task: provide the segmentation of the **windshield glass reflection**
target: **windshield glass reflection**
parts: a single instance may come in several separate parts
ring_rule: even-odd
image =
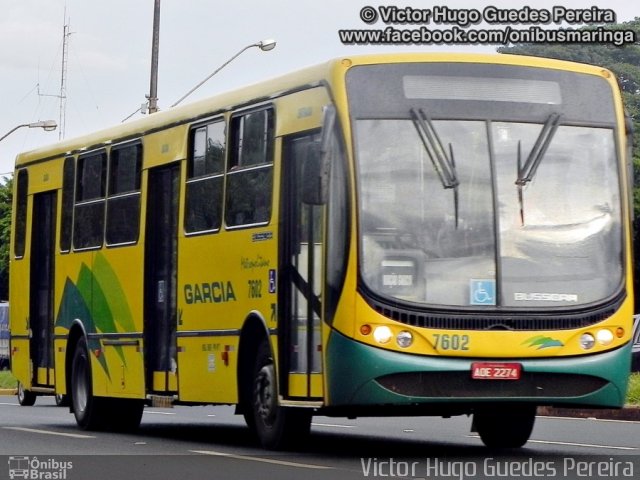
[[[369,119],[356,121],[356,137],[359,183],[361,270],[366,285],[377,294],[411,302],[450,306],[549,306],[585,304],[610,296],[618,286],[622,275],[620,227],[620,202],[613,133],[610,129],[553,124],[553,134],[545,133],[545,123],[488,122],[484,121],[432,120],[422,111],[423,119]],[[542,153],[536,153],[536,146],[548,140]],[[427,134],[436,140],[424,140]]]

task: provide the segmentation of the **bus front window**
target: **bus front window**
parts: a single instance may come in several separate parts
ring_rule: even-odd
[[[491,174],[485,122],[433,121],[433,126],[446,149],[455,149],[455,175],[458,186],[452,189],[440,178],[442,165],[432,160],[433,153],[427,150],[411,120],[363,120],[357,122],[362,244],[362,273],[366,284],[376,292],[410,301],[450,305],[468,304],[468,278],[495,278],[495,242]]]
[[[363,119],[355,121],[355,131],[358,172],[361,277],[369,290],[380,296],[408,302],[444,306],[521,307],[568,306],[582,305],[601,300],[615,293],[622,279],[621,220],[619,188],[613,129],[558,124],[552,134],[546,133],[545,120],[533,123],[466,120],[429,120],[429,127],[442,145],[444,160],[434,159],[433,143],[425,142],[413,118],[401,119]],[[536,165],[526,182],[522,177],[528,158]],[[549,142],[544,151],[536,157],[536,145],[548,138]],[[452,167],[455,177],[447,178],[445,169]]]

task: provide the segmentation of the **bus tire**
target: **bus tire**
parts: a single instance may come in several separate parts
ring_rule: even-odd
[[[24,406],[33,406],[36,401],[36,394],[24,388],[23,384],[19,382],[17,392],[17,397],[19,405]]]
[[[267,341],[261,343],[257,353],[253,374],[251,393],[251,401],[254,430],[262,446],[269,449],[277,450],[293,446],[300,446],[309,434],[312,416],[310,410],[294,408],[283,407],[278,404],[277,382],[274,364]]]
[[[71,399],[73,411],[78,426],[84,430],[96,430],[104,426],[104,421],[108,416],[105,399],[98,398],[93,395],[91,364],[86,339],[83,337],[79,337],[73,356],[71,371],[71,386],[72,392]]]
[[[485,445],[490,448],[520,448],[529,440],[535,421],[536,411],[536,407],[531,405],[512,407],[499,411],[500,407],[496,405],[492,411],[482,409],[474,413],[473,424],[474,429],[479,435]]]
[[[69,398],[67,395],[61,394],[55,394],[55,401],[57,406],[62,407],[67,407],[70,405]]]

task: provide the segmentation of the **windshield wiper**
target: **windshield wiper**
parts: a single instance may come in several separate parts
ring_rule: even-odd
[[[435,129],[431,120],[422,109],[418,109],[412,108],[410,111],[412,120],[422,142],[444,189],[453,189],[454,196],[455,224],[456,228],[458,227],[459,217],[459,203],[458,190],[459,182],[456,171],[456,164],[452,144],[449,142],[449,154],[445,149]]]
[[[557,113],[551,113],[547,119],[525,163],[522,166],[521,145],[518,141],[517,164],[518,175],[515,183],[518,188],[518,197],[520,209],[520,214],[522,225],[524,225],[524,210],[523,187],[533,179],[542,160],[559,126],[560,119],[561,115]]]

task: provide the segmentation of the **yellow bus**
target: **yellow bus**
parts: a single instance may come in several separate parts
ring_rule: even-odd
[[[520,447],[530,438],[537,406],[618,407],[624,404],[630,365],[633,300],[631,276],[629,130],[614,75],[602,68],[547,59],[505,55],[435,54],[394,54],[343,58],[230,93],[19,155],[16,161],[10,295],[12,369],[21,384],[21,403],[32,403],[38,393],[65,396],[81,429],[129,429],[138,427],[145,405],[233,404],[265,448],[279,448],[308,434],[312,416],[473,415],[472,427],[489,447]]]

